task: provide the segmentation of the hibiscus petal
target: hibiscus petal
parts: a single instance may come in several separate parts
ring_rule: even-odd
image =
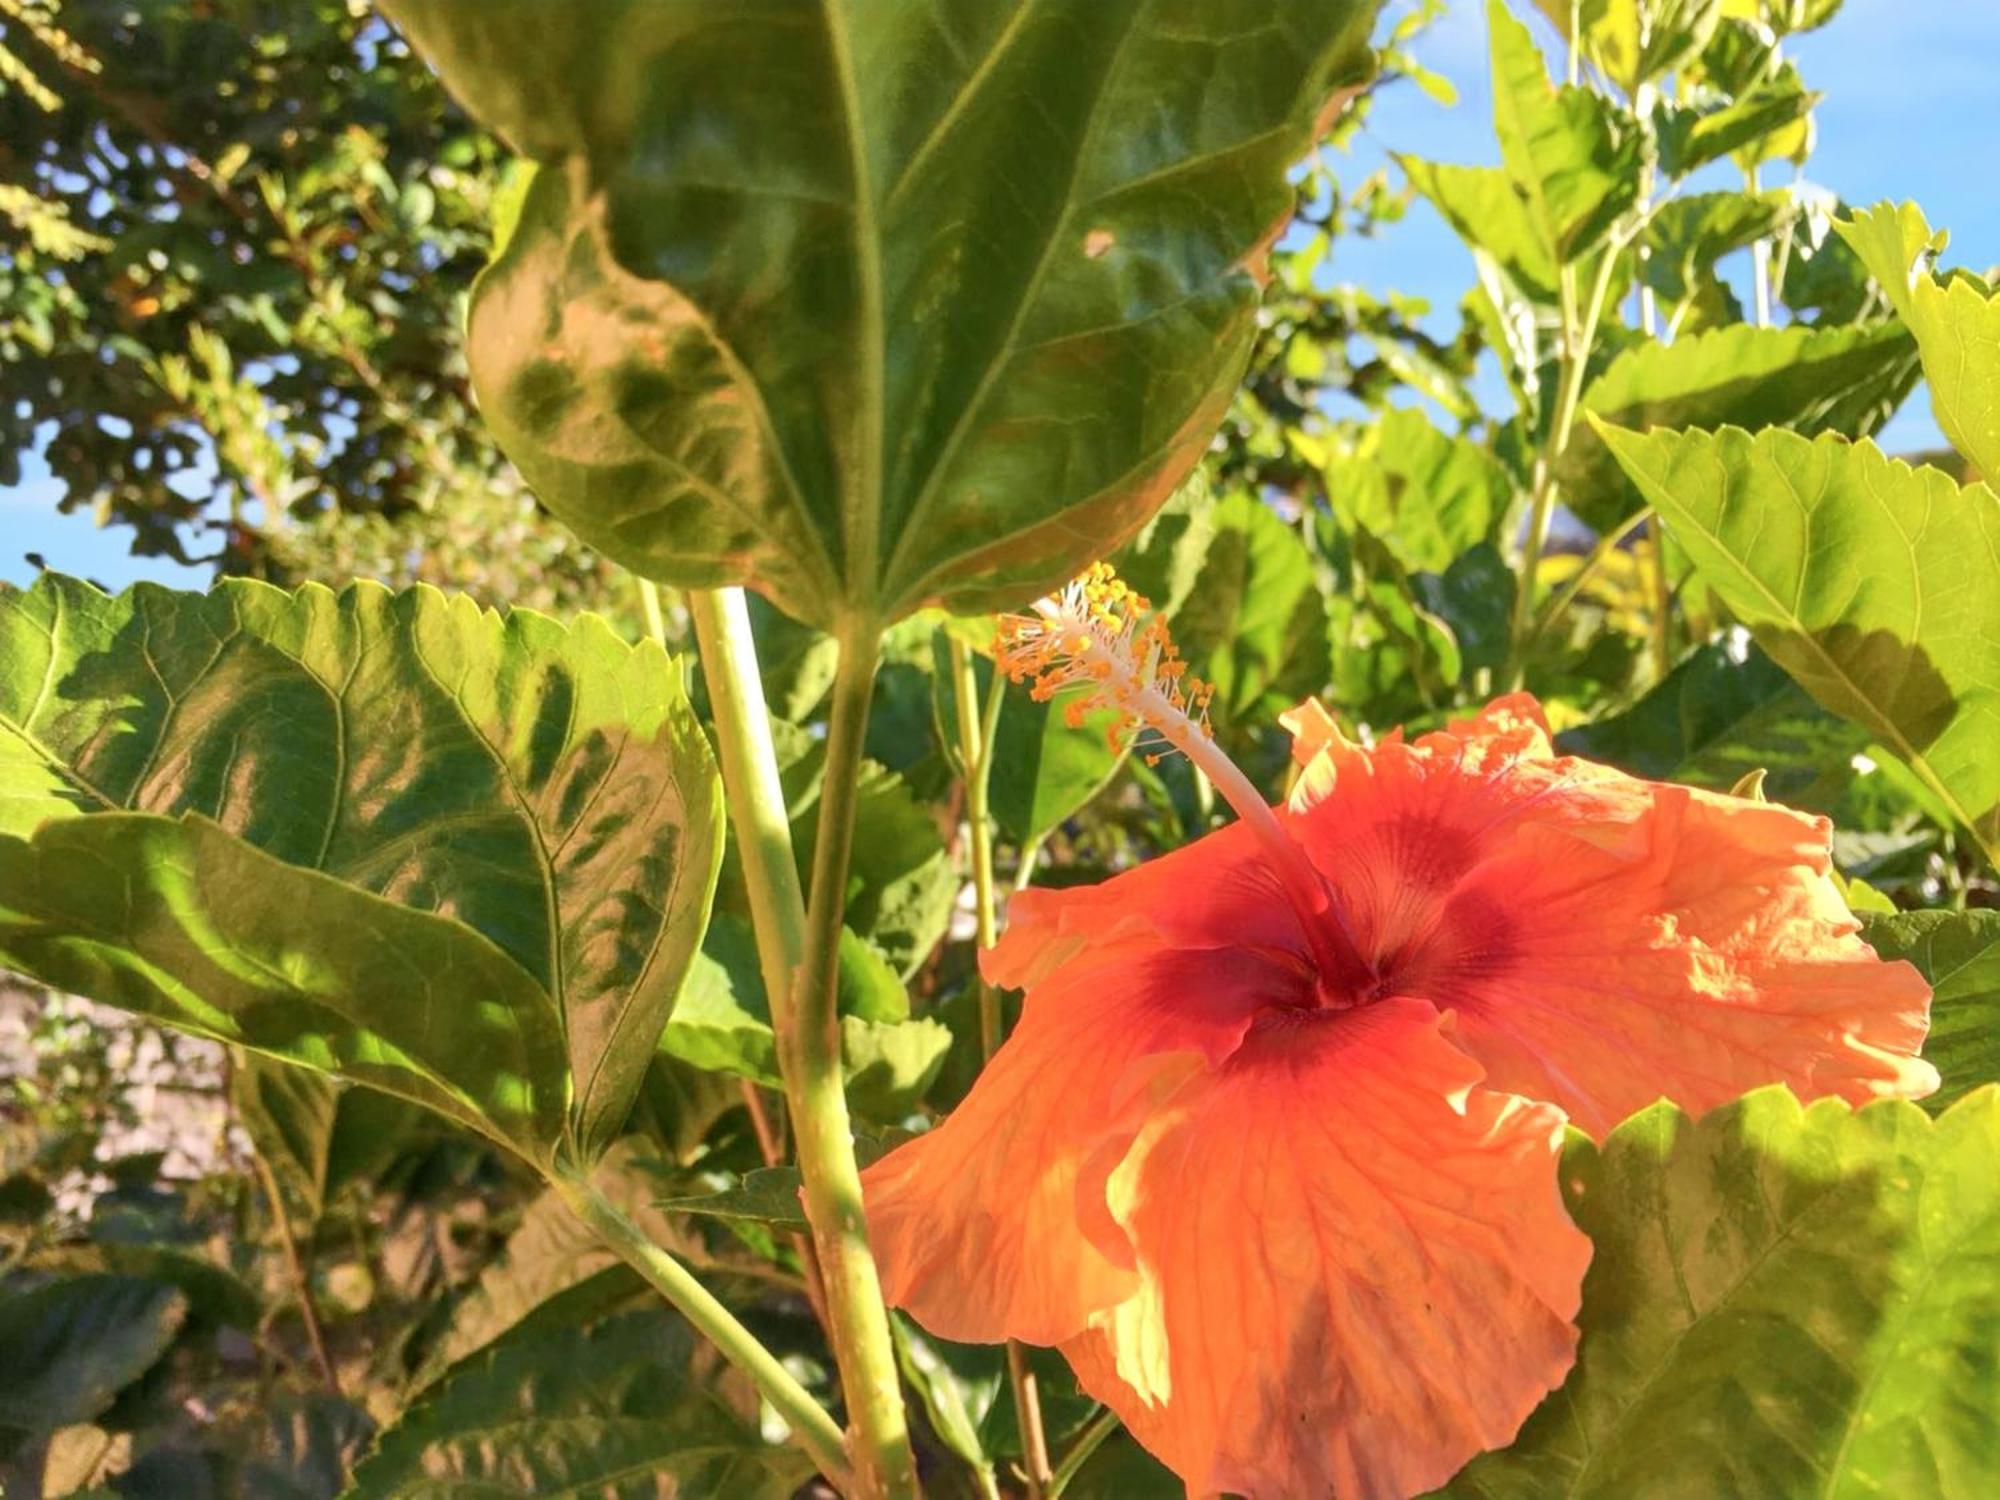
[[[1803,1098],[1917,1097],[1936,1087],[1935,1071],[1916,1057],[1927,1027],[1928,988],[1912,967],[1878,960],[1830,880],[1829,825],[1779,806],[1638,779],[1602,765],[1554,755],[1534,701],[1518,694],[1440,732],[1365,750],[1339,740],[1323,710],[1296,710],[1297,751],[1312,761],[1314,796],[1299,801],[1288,823],[1328,882],[1384,992],[1419,997],[1452,1014],[1452,1038],[1486,1066],[1491,1086],[1559,1103],[1581,1127],[1599,1133],[1662,1095],[1698,1112],[1765,1084],[1783,1081]]]
[[[1078,1173],[1103,1141],[1149,1107],[1148,1089],[1161,1079],[1229,1055],[1259,1009],[1294,998],[1311,984],[1297,963],[1233,949],[1173,950],[1129,937],[1084,953],[1029,993],[1020,1023],[959,1107],[940,1125],[882,1158],[863,1173],[866,1212],[887,1298],[933,1332],[960,1341],[990,1342],[1009,1337],[1050,1345],[1078,1333],[1092,1314],[1128,1297],[1137,1285],[1129,1254],[1113,1242],[1110,1255],[1084,1231],[1077,1196]]]
[[[1302,945],[1297,926],[1280,884],[1252,831],[1239,822],[1095,885],[1021,891],[1009,901],[1006,930],[997,945],[981,954],[981,970],[989,982],[1009,988],[1026,988],[1085,950],[1125,937],[1150,938],[1174,947],[1209,948],[1227,945],[1296,950]]]
[[[1439,925],[1441,951],[1452,933],[1504,924],[1505,962],[1483,961],[1475,978],[1413,978],[1411,987],[1455,1011],[1453,1037],[1487,1067],[1492,1084],[1560,1103],[1580,1127],[1598,1134],[1662,1095],[1697,1113],[1765,1084],[1784,1082],[1804,1101],[1832,1094],[1857,1105],[1875,1097],[1921,1097],[1937,1087],[1936,1069],[1917,1056],[1927,1031],[1930,988],[1912,965],[1879,959],[1829,878],[1827,824],[1786,809],[1672,786],[1657,786],[1646,822],[1647,846],[1635,857],[1576,842],[1558,828],[1533,827],[1456,891]]]
[[[1569,1370],[1588,1242],[1561,1209],[1555,1169],[1563,1121],[1556,1110],[1476,1086],[1480,1069],[1441,1037],[1436,1013],[1418,1001],[1388,1000],[1348,1013],[1266,1017],[1227,1061],[1190,1079],[1164,1108],[1154,1110],[1104,1185],[1112,1215],[1128,1236],[1143,1280],[1135,1295],[1063,1346],[1081,1381],[1198,1494],[1404,1496],[1436,1486],[1479,1451],[1509,1442],[1527,1415]]]

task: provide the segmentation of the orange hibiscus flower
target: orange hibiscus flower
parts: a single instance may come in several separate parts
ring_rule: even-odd
[[[1005,661],[1047,694],[1078,685],[1197,760],[1240,814],[1235,824],[1093,888],[1022,892],[981,968],[990,982],[1027,991],[1020,1024],[956,1112],[866,1172],[867,1211],[889,1298],[944,1338],[1060,1345],[1080,1380],[1199,1495],[1403,1497],[1439,1485],[1478,1451],[1504,1444],[1571,1366],[1588,1242],[1564,1214],[1555,1169],[1565,1117],[1595,1135],[1661,1095],[1699,1112],[1768,1082],[1853,1101],[1928,1093],[1937,1077],[1919,1058],[1930,992],[1914,968],[1875,956],[1830,879],[1828,823],[1765,803],[1641,780],[1554,752],[1537,703],[1518,693],[1443,731],[1363,749],[1345,741],[1317,703],[1287,716],[1303,771],[1289,805],[1270,809],[1201,732],[1198,703],[1140,602],[1100,571],[1012,628]]]

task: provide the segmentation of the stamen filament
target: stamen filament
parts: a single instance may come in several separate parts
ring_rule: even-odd
[[[1168,749],[1147,754],[1153,765],[1166,753],[1179,750],[1201,771],[1263,845],[1326,980],[1347,984],[1374,979],[1318,875],[1253,784],[1216,743],[1205,716],[1213,688],[1188,676],[1159,615],[1101,562],[1056,594],[1035,602],[1033,616],[1004,616],[996,649],[997,663],[1017,682],[1029,682],[1033,696],[1044,702],[1069,689],[1082,690],[1065,707],[1072,726],[1093,706],[1110,707],[1118,715],[1108,734],[1114,746],[1126,731],[1155,734]]]

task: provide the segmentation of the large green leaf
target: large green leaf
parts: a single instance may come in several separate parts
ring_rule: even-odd
[[[1915,347],[1904,331],[1891,323],[1860,327],[1770,329],[1741,324],[1682,337],[1670,345],[1646,341],[1619,355],[1585,390],[1582,409],[1616,425],[1643,430],[1654,427],[1783,427],[1809,435],[1830,431],[1858,438],[1877,431],[1913,388],[1919,374]],[[1592,525],[1605,530],[1639,508],[1638,492],[1623,478],[1617,461],[1589,424],[1578,425],[1558,468],[1566,503]]]
[[[1927,1108],[1940,1111],[1983,1083],[2000,1081],[2000,911],[1978,910],[1962,912],[1926,911],[1868,917],[1864,935],[1883,957],[1911,961],[1933,986],[1931,1025],[1923,1055],[1938,1068],[1942,1081],[1938,1092],[1924,1102]]]
[[[1626,712],[1565,731],[1557,740],[1561,750],[1610,763],[1641,777],[1727,790],[1755,771],[1767,772],[1764,792],[1771,800],[1828,812],[1853,773],[1852,759],[1869,745],[1869,735],[1821,707],[1759,649],[1742,640],[1738,638],[1701,646]]]
[[[1042,594],[1136,529],[1200,457],[1226,408],[1253,337],[1262,251],[1293,205],[1287,173],[1331,103],[1366,76],[1373,0],[1190,7],[1182,0],[1004,1],[943,9],[921,0],[756,9],[677,0],[606,4],[553,29],[539,0],[394,0],[389,9],[470,108],[544,165],[511,236],[475,294],[468,337],[475,382],[494,432],[552,510],[603,551],[643,572],[688,586],[747,581],[810,623],[893,618],[929,600],[969,613]]]
[[[1869,443],[1850,444],[1830,434],[1812,441],[1787,432],[1633,433],[1602,426],[1599,431],[1647,499],[1660,511],[1706,583],[1752,628],[1764,649],[1827,708],[1854,721],[1901,758],[1982,844],[1990,860],[2000,854],[2000,621],[2000,498],[1982,484],[1962,488],[1941,472],[1892,461]]]
[[[759,1436],[756,1394],[673,1314],[650,1310],[619,1315],[590,1328],[550,1327],[517,1336],[466,1363],[404,1411],[355,1470],[348,1493],[352,1500],[394,1495],[400,1500],[501,1500],[505,1497],[589,1497],[593,1500],[652,1500],[662,1494],[786,1500],[812,1475],[812,1464],[794,1450],[771,1446]]]
[[[1917,340],[1938,423],[1954,446],[1987,480],[2000,480],[2000,294],[1962,271],[1940,278],[1931,271],[1930,260],[1946,246],[1946,234],[1933,233],[1919,208],[1909,202],[1897,207],[1885,202],[1834,226],[1867,266]]]
[[[1784,1089],[1767,1089],[1694,1122],[1664,1102],[1625,1122],[1598,1151],[1577,1138],[1562,1170],[1573,1215],[1595,1244],[1579,1322],[1584,1330],[1576,1370],[1530,1419],[1511,1448],[1476,1459],[1444,1493],[1489,1500],[1670,1495],[1954,1497],[1990,1494],[2000,1485],[2000,1452],[1992,1426],[2000,1389],[2000,1089],[1981,1090],[1935,1121],[1907,1102],[1878,1103],[1857,1113],[1831,1099],[1804,1110]]]
[[[0,837],[0,960],[45,982],[194,1032],[330,1071],[422,1103],[539,1160],[547,1160],[563,1130],[567,1077],[559,1016],[549,998],[516,963],[476,932],[444,917],[413,910],[273,858],[202,817],[109,813],[48,822],[31,841]]]
[[[1660,299],[1667,328],[1677,329],[1686,309],[1698,302],[1704,305],[1721,296],[1714,266],[1720,258],[1775,232],[1797,212],[1789,194],[1778,191],[1751,193],[1717,191],[1691,194],[1664,202],[1655,209],[1642,238],[1647,253],[1641,277]]]
[[[373,913],[372,895],[405,909],[378,920],[424,938],[439,959],[482,938],[521,971],[493,994],[539,994],[566,1038],[576,1136],[587,1151],[616,1134],[700,938],[721,846],[719,779],[672,662],[650,643],[632,649],[590,615],[568,629],[528,611],[499,615],[421,587],[399,595],[370,584],[290,593],[239,580],[198,596],[141,585],[114,599],[74,581],[45,575],[32,590],[0,600],[0,833],[27,833],[46,816],[116,810],[213,818],[210,830],[146,836],[201,849],[217,896],[273,860],[272,890],[295,902],[328,887],[347,911]],[[412,1014],[410,988],[384,966],[375,977],[402,992],[379,997],[412,1027],[473,1026],[489,996],[441,967],[426,976],[438,1015]],[[314,950],[348,943],[335,925],[295,922],[285,939],[295,962],[324,968]],[[246,1033],[232,1038],[324,1067],[327,1061]],[[246,845],[232,877],[221,830]],[[449,1072],[451,1045],[438,1035],[431,1056]],[[561,1069],[536,1087],[559,1103]],[[355,955],[323,955],[336,968]]]
[[[1558,274],[1554,255],[1507,172],[1499,168],[1439,163],[1401,155],[1395,157],[1415,190],[1423,195],[1477,258],[1484,256],[1503,272],[1514,291],[1533,301],[1552,306],[1557,302]]]
[[[0,1431],[43,1432],[92,1419],[109,1407],[119,1391],[143,1375],[176,1339],[187,1312],[186,1298],[171,1286],[143,1278],[101,1274],[71,1277],[0,1297]]]
[[[1505,0],[1488,0],[1495,126],[1505,168],[1526,202],[1528,215],[1554,263],[1569,262],[1598,242],[1636,200],[1639,187],[1640,144],[1638,134],[1616,115],[1603,95],[1581,87],[1552,85],[1542,56],[1526,26],[1513,15]]]

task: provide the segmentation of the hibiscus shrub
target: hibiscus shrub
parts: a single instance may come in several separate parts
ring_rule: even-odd
[[[556,523],[626,570],[648,634],[379,584],[106,593],[56,574],[0,597],[0,960],[28,980],[208,1041],[235,1142],[171,1215],[122,1216],[81,1191],[106,1064],[13,1080],[0,1165],[0,1461],[24,1493],[797,1496],[1987,1495],[2000,1480],[2000,497],[2000,297],[1910,205],[1854,210],[1805,183],[1763,191],[1761,169],[1808,162],[1814,99],[1784,48],[1839,0],[1488,4],[1497,167],[1398,159],[1399,181],[1342,186],[1331,163],[1392,79],[1441,88],[1407,53],[1435,4],[1378,18],[1373,0],[828,5],[385,0],[391,21],[517,161],[493,187],[493,257],[469,292],[463,351],[484,423]],[[1407,299],[1331,283],[1343,239],[1386,233],[1420,199],[1466,241],[1477,274],[1449,336]],[[444,1186],[481,1205],[480,1232],[422,1233],[452,1275],[398,1280],[398,1233]],[[1868,440],[1922,381],[1949,449],[1905,463]],[[35,1042],[70,1058],[78,1012],[55,1000]]]

